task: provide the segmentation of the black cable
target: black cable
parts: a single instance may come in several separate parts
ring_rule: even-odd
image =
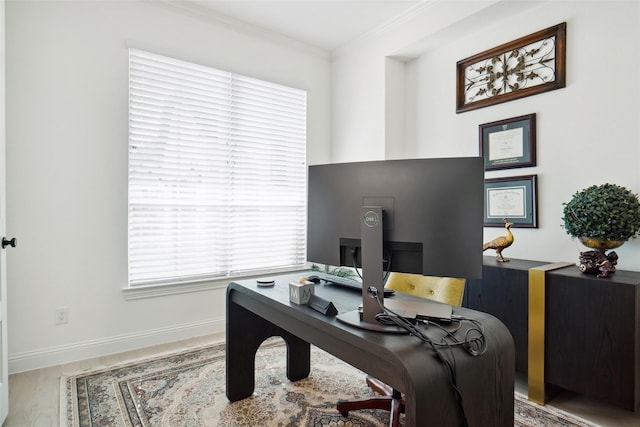
[[[361,280],[361,281],[365,281],[362,275],[358,269],[356,260],[357,258],[357,248],[351,248],[352,258],[352,267]],[[389,254],[388,260],[383,257],[383,266],[385,261],[387,262],[387,267],[384,272],[383,279],[383,284],[385,283],[391,271],[391,251]]]
[[[484,329],[478,320],[461,317],[455,319],[459,326],[452,331],[444,328],[436,322],[430,322],[426,321],[429,325],[434,326],[446,333],[442,340],[445,343],[447,338],[453,341],[453,343],[446,343],[447,346],[458,346],[463,347],[471,356],[478,356],[482,354],[486,351],[487,345],[484,333]],[[462,321],[466,321],[472,323],[473,327],[468,328],[464,333],[465,338],[463,341],[459,341],[455,334],[457,332],[461,329]]]
[[[462,426],[467,427],[468,423],[464,408],[462,394],[457,385],[456,367],[455,356],[452,350],[453,347],[461,347],[469,354],[474,357],[481,355],[486,351],[486,341],[482,324],[476,320],[460,317],[451,320],[457,322],[457,326],[451,331],[434,322],[423,320],[410,321],[392,310],[384,306],[378,297],[378,290],[374,287],[369,287],[368,292],[377,302],[382,312],[375,316],[377,320],[385,324],[394,324],[405,330],[411,335],[430,345],[434,352],[434,357],[445,366],[449,379],[450,385],[453,391],[462,417]],[[419,323],[435,326],[445,333],[439,343],[433,342],[429,336],[419,328]],[[461,329],[463,320],[474,324],[469,328],[465,331],[465,341],[461,341],[454,335]],[[447,350],[451,360],[445,356],[441,349]]]

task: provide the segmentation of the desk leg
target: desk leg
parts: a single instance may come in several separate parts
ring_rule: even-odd
[[[293,382],[308,377],[310,370],[310,344],[303,340],[287,332],[261,317],[242,307],[232,302],[229,295],[227,302],[226,349],[226,392],[228,399],[232,402],[247,398],[253,394],[255,386],[255,356],[258,349],[265,339],[274,336],[281,336],[287,344],[287,378]]]
[[[430,403],[416,395],[416,389],[409,393],[405,393],[405,424],[410,427],[415,426],[428,426],[433,424],[433,419],[430,419],[428,411],[430,410]],[[428,393],[421,393],[421,395],[428,395]]]
[[[293,335],[285,333],[281,334],[287,344],[287,378],[291,381],[297,381],[308,377],[310,370],[310,344]]]

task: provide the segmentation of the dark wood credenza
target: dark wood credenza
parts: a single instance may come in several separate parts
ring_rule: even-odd
[[[638,411],[640,402],[640,273],[618,270],[607,279],[581,273],[575,265],[545,272],[546,291],[544,300],[544,382],[552,388],[558,387],[633,411]],[[503,322],[513,336],[516,352],[516,371],[527,374],[529,358],[529,270],[549,264],[544,262],[514,259],[506,263],[497,263],[494,257],[484,257],[483,279],[469,281],[462,306],[491,314]]]

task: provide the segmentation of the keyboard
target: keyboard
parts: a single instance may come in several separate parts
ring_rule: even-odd
[[[360,281],[353,279],[329,274],[321,272],[316,272],[314,271],[312,275],[308,276],[308,280],[314,281],[314,279],[319,279],[327,283],[338,286],[353,290],[357,290],[358,292],[362,292],[362,284]],[[386,297],[391,296],[395,294],[394,290],[384,288],[384,296]]]

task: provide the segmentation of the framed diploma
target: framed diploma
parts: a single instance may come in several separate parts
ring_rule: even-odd
[[[485,170],[492,170],[536,166],[536,113],[479,125],[479,137],[480,153],[484,158]]]
[[[528,228],[537,228],[537,175],[522,176],[490,179],[485,179],[484,190],[484,227],[504,227],[504,218],[508,218],[509,221],[513,223],[513,227]]]

